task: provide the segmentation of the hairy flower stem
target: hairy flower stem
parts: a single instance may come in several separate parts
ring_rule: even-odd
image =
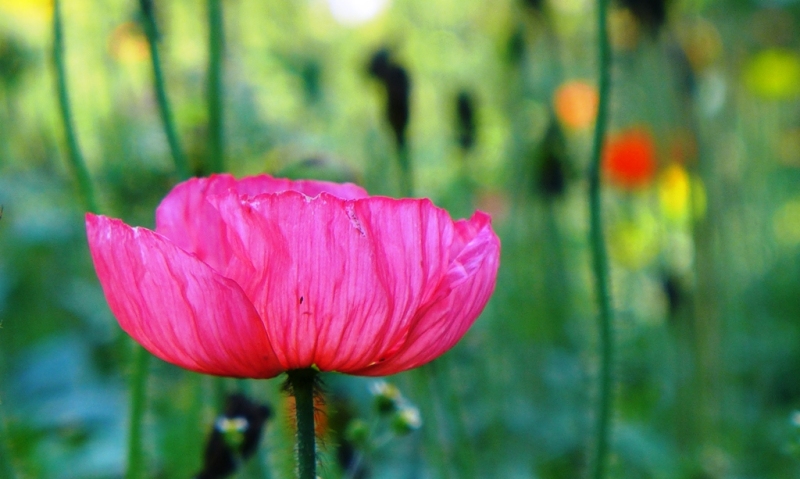
[[[288,378],[287,382],[290,393],[294,396],[295,400],[297,435],[297,451],[298,479],[316,479],[316,454],[314,414],[314,403],[315,385],[318,372],[313,368],[292,370],[287,372]]]
[[[599,102],[594,134],[592,155],[589,172],[590,241],[592,256],[592,264],[596,285],[596,294],[599,313],[600,363],[599,388],[596,410],[596,430],[593,475],[594,479],[601,479],[606,477],[609,452],[609,442],[611,427],[611,415],[613,408],[613,382],[612,373],[614,356],[613,343],[613,321],[608,274],[608,265],[601,212],[600,166],[608,112],[608,101],[610,82],[610,58],[611,54],[607,29],[607,18],[608,0],[597,0],[597,19],[599,54],[598,64],[599,68]]]
[[[150,355],[145,349],[138,345],[134,345],[133,357],[133,371],[130,384],[131,403],[130,408],[130,420],[128,435],[127,468],[125,479],[139,479],[144,477],[144,466],[142,432],[146,398],[146,388]]]
[[[63,30],[61,17],[60,0],[55,0],[53,8],[53,59],[56,77],[56,82],[61,120],[63,124],[67,144],[69,164],[77,181],[79,190],[86,210],[92,212],[97,212],[97,208],[93,189],[87,168],[79,146],[74,126],[68,92],[64,54]]]
[[[163,127],[178,175],[181,180],[188,179],[190,175],[188,163],[180,145],[174,123],[170,106],[167,98],[165,84],[162,71],[158,45],[158,33],[155,18],[153,0],[140,0],[140,7],[142,14],[142,20],[149,47],[153,72],[153,83]]]
[[[209,40],[209,60],[207,76],[207,85],[209,125],[208,145],[209,149],[209,160],[208,167],[211,172],[222,172],[224,167],[224,152],[223,87],[224,23],[222,5],[222,0],[208,0]]]

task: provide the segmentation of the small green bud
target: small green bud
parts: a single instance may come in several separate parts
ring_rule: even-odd
[[[419,410],[414,406],[405,404],[393,415],[391,423],[392,430],[399,435],[405,435],[420,428],[422,424],[422,420]]]
[[[223,416],[218,419],[216,423],[216,427],[221,433],[226,444],[233,450],[238,450],[244,441],[244,434],[249,426],[248,420],[243,417],[225,417]]]
[[[395,412],[398,408],[400,403],[403,399],[402,395],[396,386],[381,380],[370,383],[370,390],[374,397],[375,407],[381,415],[386,415]]]
[[[366,422],[360,419],[355,419],[350,421],[345,432],[345,438],[362,449],[366,444],[369,434],[369,428]]]
[[[800,428],[800,410],[796,410],[795,412],[794,410],[790,417],[790,421],[792,425],[798,428]]]

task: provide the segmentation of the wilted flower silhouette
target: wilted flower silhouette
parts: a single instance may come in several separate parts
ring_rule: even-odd
[[[425,199],[396,199],[368,196],[362,188],[349,184],[275,179],[265,175],[237,180],[227,174],[179,183],[162,202],[156,211],[156,231],[128,226],[118,219],[86,214],[88,240],[95,267],[111,309],[123,329],[155,356],[179,366],[203,373],[236,377],[269,378],[288,370],[313,367],[357,375],[387,375],[419,366],[443,354],[461,338],[487,303],[495,284],[500,246],[487,215],[478,211],[468,220],[453,221],[446,212]]]

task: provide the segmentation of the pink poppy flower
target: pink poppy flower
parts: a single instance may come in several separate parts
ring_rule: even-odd
[[[236,180],[228,174],[179,183],[165,198],[156,211],[156,231],[130,226],[115,218],[86,214],[88,241],[97,274],[109,304],[121,327],[153,355],[187,369],[220,376],[269,378],[288,370],[311,367],[357,375],[388,375],[423,365],[447,351],[462,337],[486,305],[495,285],[501,245],[486,214],[477,211],[469,220],[453,221],[445,210],[435,207],[429,200],[370,197],[358,185],[275,179],[265,175]]]

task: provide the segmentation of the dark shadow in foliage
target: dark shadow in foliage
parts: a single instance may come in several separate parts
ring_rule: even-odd
[[[222,479],[233,474],[242,461],[253,455],[257,449],[266,422],[271,415],[271,411],[268,406],[252,402],[243,395],[237,393],[227,397],[224,414],[217,419],[206,446],[202,471],[196,475],[194,479]]]

